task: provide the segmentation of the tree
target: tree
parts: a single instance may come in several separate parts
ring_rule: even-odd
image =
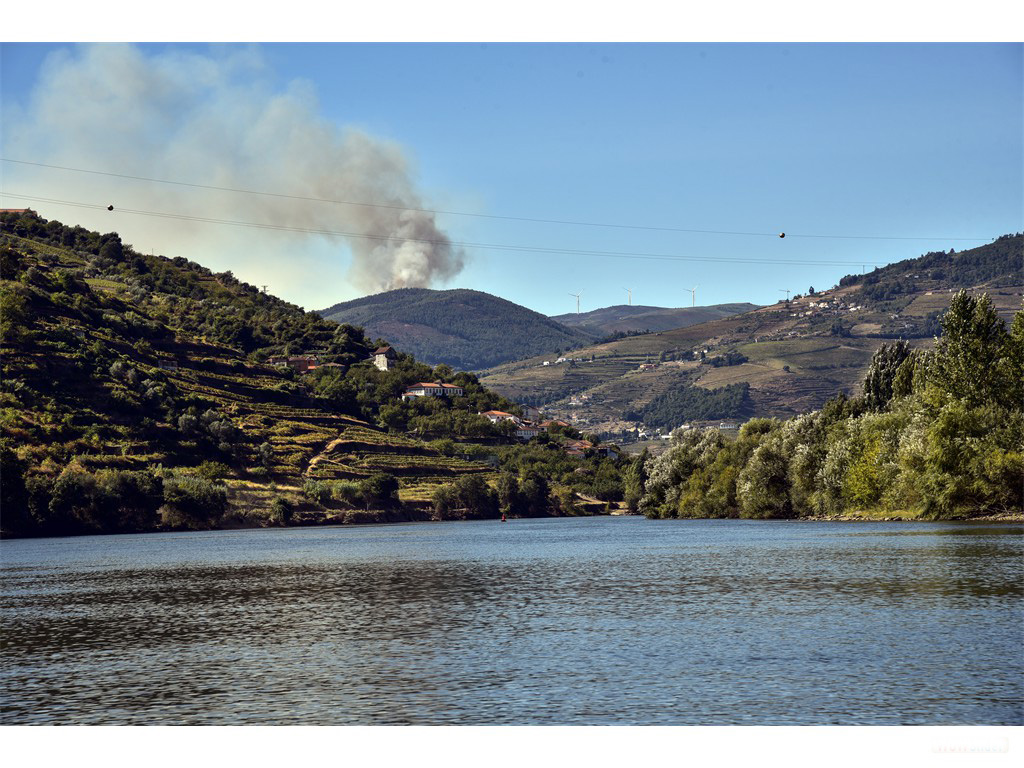
[[[1003,322],[998,316],[987,294],[974,298],[965,291],[960,291],[954,297],[942,322],[943,335],[936,345],[929,369],[929,380],[943,392],[966,401],[969,405],[979,405],[985,402],[999,402],[1019,391],[1021,373],[1014,364],[1014,343]]]
[[[499,475],[496,487],[497,498],[500,512],[508,516],[521,516],[526,510],[526,503],[520,488],[518,478],[512,472],[504,472]]]
[[[434,519],[441,521],[451,518],[453,510],[457,509],[458,501],[458,495],[453,485],[447,484],[436,487],[432,497],[432,504]]]
[[[387,507],[398,505],[398,498],[399,482],[394,476],[388,473],[375,473],[360,483],[360,491],[366,503],[368,509],[375,504]]]
[[[536,471],[530,471],[523,478],[521,484],[521,490],[526,507],[530,516],[543,516],[549,513],[549,484],[544,475]]]
[[[642,452],[631,461],[624,474],[624,492],[625,500],[630,511],[634,513],[638,511],[639,502],[644,493],[647,476],[646,464],[649,458],[649,452],[646,445]]]
[[[13,343],[19,341],[24,335],[26,327],[30,317],[28,300],[24,292],[6,287],[0,291],[0,339],[7,343]]]
[[[901,367],[911,353],[910,345],[905,340],[900,340],[892,344],[884,344],[874,353],[867,373],[863,383],[864,395],[867,406],[871,409],[877,411],[885,409],[893,398],[896,379]]]
[[[481,476],[476,474],[468,474],[460,477],[455,482],[454,487],[458,500],[459,507],[464,510],[467,518],[489,518],[498,516],[498,501],[496,495]]]
[[[788,476],[788,456],[783,444],[781,432],[775,432],[765,438],[755,450],[737,478],[737,496],[741,509],[741,516],[749,518],[784,518],[792,516],[792,504],[790,500]]]
[[[99,250],[99,256],[104,259],[109,259],[119,263],[123,258],[123,247],[119,236],[115,233],[109,233],[101,238],[102,244]]]
[[[271,520],[277,524],[282,525],[288,525],[292,519],[294,508],[293,503],[284,497],[278,496],[273,501],[271,507]]]

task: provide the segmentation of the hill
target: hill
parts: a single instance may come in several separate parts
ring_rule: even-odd
[[[992,243],[962,252],[936,252],[880,268],[869,274],[845,277],[835,288],[722,319],[575,349],[567,363],[557,364],[546,355],[497,366],[481,374],[481,382],[507,396],[545,405],[550,414],[588,430],[615,435],[646,427],[670,429],[684,422],[716,422],[724,418],[742,420],[755,416],[787,417],[817,409],[839,392],[857,393],[874,351],[886,341],[905,338],[916,348],[931,347],[940,329],[939,320],[957,289],[989,293],[1001,318],[1008,322],[1021,305],[1024,288],[1022,269],[1023,235],[1005,235]],[[727,397],[720,389],[733,386]],[[717,394],[709,398],[697,390]]]
[[[337,324],[186,259],[139,254],[113,233],[102,234],[44,219],[33,212],[0,212],[0,469],[2,473],[0,529],[4,535],[55,535],[278,524],[290,521],[307,524],[497,515],[499,490],[519,500],[520,514],[560,514],[576,509],[575,491],[590,492],[599,478],[618,477],[608,458],[573,458],[560,451],[541,452],[529,467],[509,436],[508,424],[495,425],[477,413],[489,410],[518,411],[518,406],[481,386],[474,375],[426,365],[401,352],[389,371],[378,370],[369,360],[374,346],[360,327]],[[459,397],[400,399],[410,383],[439,380],[463,388]]]
[[[577,314],[570,313],[551,317],[556,321],[566,326],[579,329],[598,339],[610,337],[617,333],[624,334],[647,331],[653,332],[685,327],[754,310],[758,306],[750,303],[732,303],[707,306],[682,308],[668,308],[633,305],[619,305]]]
[[[565,326],[541,314],[487,293],[467,289],[439,290],[408,288],[390,291],[337,304],[319,312],[325,319],[362,326],[371,337],[381,337],[429,364],[443,363],[462,370],[477,370],[533,355],[571,349],[594,340],[593,336]]]

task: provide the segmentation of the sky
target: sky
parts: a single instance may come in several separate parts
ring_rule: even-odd
[[[828,289],[846,275],[937,250],[967,249],[1023,228],[1024,46],[1018,43],[945,44],[669,43],[32,44],[3,42],[0,46],[0,207],[33,207],[45,217],[120,235],[140,251],[190,258],[313,310],[394,287],[472,288],[551,314],[582,311],[628,302],[662,307],[741,302],[771,304],[791,293]]]

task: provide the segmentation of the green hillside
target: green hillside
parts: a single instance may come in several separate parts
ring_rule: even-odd
[[[0,406],[1,527],[4,535],[95,533],[282,523],[320,523],[495,514],[502,475],[507,489],[527,485],[538,466],[523,464],[522,449],[511,443],[508,429],[490,424],[478,411],[516,409],[516,405],[481,386],[474,375],[430,367],[401,352],[391,370],[381,372],[368,361],[374,346],[361,328],[330,322],[237,280],[229,273],[216,274],[192,261],[136,253],[114,233],[102,234],[28,214],[0,213]],[[544,470],[551,484],[534,485],[531,505],[515,507],[516,513],[551,514],[575,510],[574,489],[559,502],[559,481],[585,465],[598,469],[602,459],[571,459],[559,453]],[[464,387],[463,397],[399,400],[409,383],[436,379]],[[316,356],[317,367],[304,375],[268,361],[273,355]],[[438,508],[434,496],[455,488],[459,494]],[[582,475],[572,488],[586,492],[589,483]]]
[[[673,308],[633,305],[618,305],[576,314],[553,315],[552,319],[564,325],[581,330],[597,338],[608,338],[617,333],[624,334],[647,331],[654,332],[684,327],[751,311],[758,306],[750,303],[731,303],[708,306]]]
[[[815,410],[838,393],[857,393],[874,352],[887,340],[908,339],[914,348],[930,348],[941,329],[939,320],[957,289],[988,293],[999,316],[1008,323],[1019,307],[1024,290],[1022,267],[1023,235],[1007,235],[985,246],[958,253],[935,253],[893,264],[866,275],[846,277],[835,287],[735,316],[671,330],[629,337],[574,350],[568,363],[554,365],[546,355],[499,365],[482,373],[482,382],[511,398],[545,404],[549,412],[581,428],[615,435],[645,426],[668,428],[686,422],[716,422],[722,418],[746,419],[755,416],[788,417]],[[669,395],[684,387],[715,390],[744,383],[748,388],[745,397],[718,398],[735,406],[731,409],[714,408],[713,415],[694,403],[707,401],[698,395]],[[667,402],[688,403],[674,412],[665,408]]]
[[[592,342],[594,337],[579,330],[568,328],[532,310],[483,292],[462,289],[442,291],[408,287],[333,305],[319,313],[324,317],[337,322],[363,326],[370,335],[389,339],[392,343],[423,361],[433,364],[444,363],[461,370],[479,370],[512,360],[543,353],[551,354]]]

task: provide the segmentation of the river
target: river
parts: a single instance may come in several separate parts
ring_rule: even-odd
[[[0,724],[435,724],[884,725],[1023,724],[1024,676],[1024,527],[1018,524],[671,521],[603,517],[101,536],[0,542],[2,634]]]

